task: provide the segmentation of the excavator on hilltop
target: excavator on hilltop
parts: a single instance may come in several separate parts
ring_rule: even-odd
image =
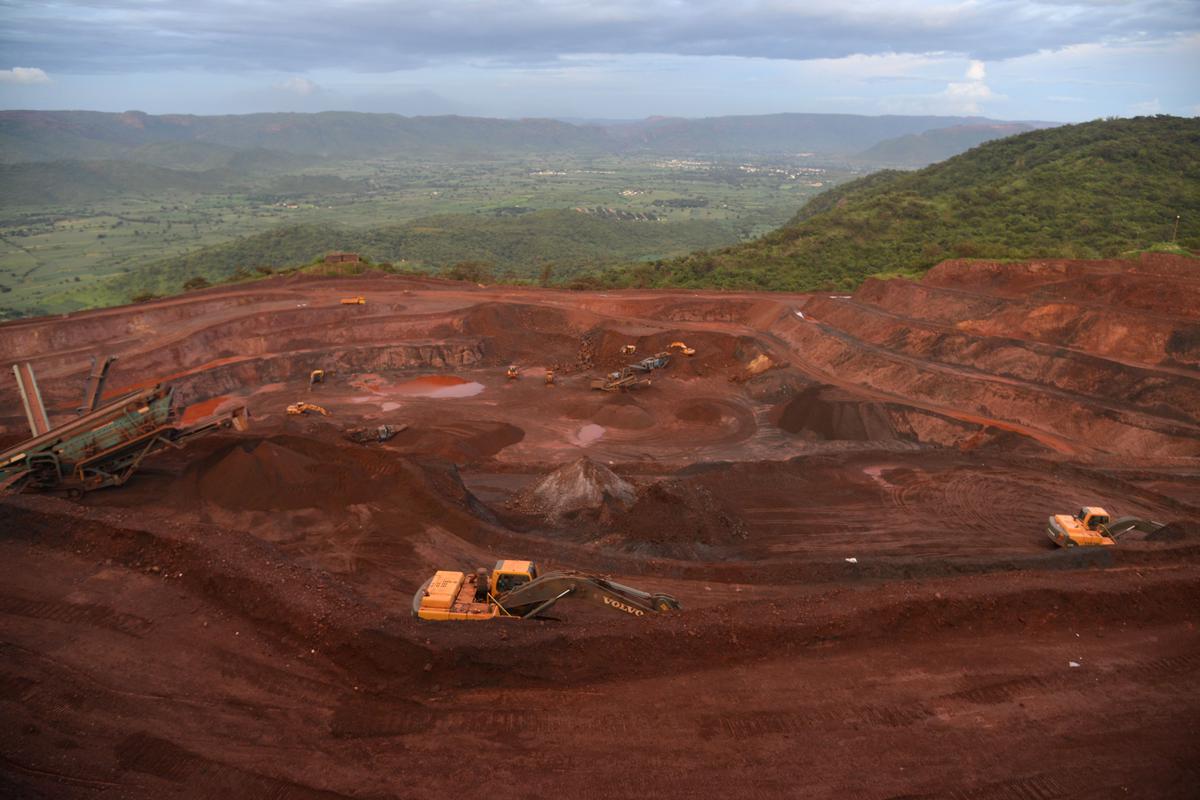
[[[650,593],[594,575],[572,571],[540,572],[532,561],[500,560],[490,573],[481,568],[471,575],[460,571],[438,570],[414,595],[412,607],[413,615],[424,620],[487,620],[501,618],[533,618],[548,610],[561,599],[570,598],[585,600],[614,611],[636,617],[679,609],[681,604],[672,596],[660,593]]]

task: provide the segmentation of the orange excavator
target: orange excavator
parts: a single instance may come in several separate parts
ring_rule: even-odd
[[[302,415],[310,412],[318,414],[322,416],[330,416],[330,412],[318,405],[301,401],[296,403],[288,405],[286,409],[287,414],[292,415]]]
[[[696,351],[694,348],[687,346],[683,341],[674,341],[668,347],[668,351],[675,351],[689,357],[694,355]]]
[[[533,561],[500,560],[490,573],[481,568],[471,575],[460,571],[439,570],[414,594],[412,614],[420,619],[442,621],[488,620],[502,618],[534,618],[548,610],[560,600],[568,598],[580,599],[634,617],[680,609],[680,603],[672,596],[660,593],[650,593],[591,574],[569,571],[540,573]]]
[[[1146,533],[1152,533],[1165,526],[1161,523],[1130,516],[1111,520],[1107,511],[1101,507],[1082,507],[1076,515],[1062,514],[1049,517],[1046,530],[1048,536],[1057,546],[1064,547],[1114,546],[1121,537],[1135,531]]]

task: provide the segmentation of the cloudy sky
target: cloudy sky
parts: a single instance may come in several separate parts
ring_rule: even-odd
[[[226,113],[337,110],[624,119],[661,115],[699,116],[794,111],[862,113],[979,114],[998,118],[1070,121],[1150,113],[1200,116],[1200,0],[855,0],[378,0],[59,0],[49,3],[0,0],[0,108],[140,109],[151,113]]]

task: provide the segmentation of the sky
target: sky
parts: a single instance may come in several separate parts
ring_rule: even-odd
[[[426,2],[363,0],[124,0],[61,0],[45,3],[0,0],[0,109],[63,109],[209,114],[324,110],[589,119],[634,119],[657,115],[696,117],[787,112],[979,115],[1002,119],[1070,121],[1147,114],[1200,115],[1200,0],[887,0],[433,0]]]

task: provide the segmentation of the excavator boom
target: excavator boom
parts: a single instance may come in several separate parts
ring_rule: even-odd
[[[577,572],[551,572],[539,577],[495,598],[496,603],[508,614],[522,617],[533,616],[546,610],[560,599],[567,597],[587,601],[624,613],[637,616],[680,608],[679,602],[669,595],[649,593],[596,576]]]

